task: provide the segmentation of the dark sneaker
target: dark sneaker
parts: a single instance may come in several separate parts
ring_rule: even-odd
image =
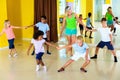
[[[47,49],[47,54],[51,55],[51,54]]]
[[[114,62],[118,62],[117,59],[116,55],[115,57],[114,55]]]
[[[87,72],[88,71],[83,68],[81,68],[79,69],[83,72]]]
[[[89,38],[94,38],[90,36]]]
[[[61,72],[65,70],[64,68],[61,68],[57,71],[60,72]]]
[[[84,36],[87,37],[87,35]]]
[[[94,57],[89,57],[92,59],[97,59],[97,56],[92,56]]]
[[[35,54],[35,51],[34,51],[30,54],[33,55]]]

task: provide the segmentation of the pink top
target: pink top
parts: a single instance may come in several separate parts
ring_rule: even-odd
[[[7,39],[11,39],[15,38],[15,37],[12,26],[11,26],[7,28],[2,29],[4,30],[2,31],[5,32],[7,37]]]

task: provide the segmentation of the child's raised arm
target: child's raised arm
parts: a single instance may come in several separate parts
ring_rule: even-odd
[[[29,53],[33,45],[32,43],[31,43],[27,51],[27,55],[29,55]]]

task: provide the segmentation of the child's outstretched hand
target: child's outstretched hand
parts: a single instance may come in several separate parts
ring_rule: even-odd
[[[62,48],[59,47],[55,47],[59,50]]]
[[[24,28],[27,29],[29,27],[27,26]]]

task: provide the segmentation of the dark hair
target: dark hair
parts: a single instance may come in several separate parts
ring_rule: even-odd
[[[78,16],[81,17],[83,15],[81,14]]]
[[[113,8],[111,7],[110,5],[107,9],[108,10]]]
[[[43,17],[46,21],[47,17],[45,16],[41,16],[42,19]]]
[[[118,17],[115,17],[115,19],[118,19]]]
[[[102,18],[101,21],[102,23],[102,21],[106,21],[106,18]]]
[[[43,36],[44,35],[43,31],[38,31],[34,33],[33,37],[34,39],[38,39],[39,36]]]
[[[88,14],[88,16],[89,18],[92,14],[90,11]]]

